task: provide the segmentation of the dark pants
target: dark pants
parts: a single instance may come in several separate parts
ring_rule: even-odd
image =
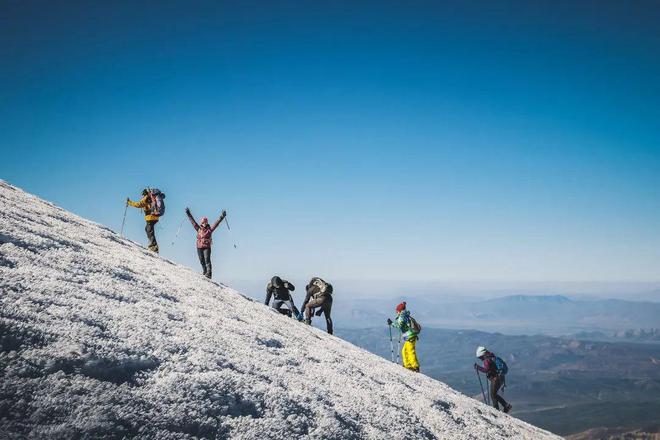
[[[159,250],[155,235],[155,226],[158,221],[156,220],[151,220],[146,222],[146,226],[145,229],[148,240],[149,241],[148,248],[149,249],[157,253]]]
[[[504,398],[497,394],[499,390],[504,384],[504,376],[498,375],[490,379],[490,395],[492,404],[494,408],[499,409],[499,404],[501,404],[504,408],[508,405]]]
[[[197,251],[199,259],[203,269],[203,273],[208,279],[212,278],[211,252],[211,248],[198,248]]]
[[[311,319],[314,308],[320,308],[319,312],[317,312],[317,316],[320,316],[320,313],[323,313],[326,319],[327,331],[329,334],[333,334],[333,325],[331,317],[331,312],[332,304],[333,300],[331,295],[326,294],[318,298],[313,299],[305,305],[305,313],[306,323],[311,324]]]

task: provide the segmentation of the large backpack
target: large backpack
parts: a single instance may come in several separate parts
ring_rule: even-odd
[[[495,367],[498,374],[502,375],[506,375],[508,372],[508,366],[505,361],[498,356],[496,356],[495,359]]]
[[[410,329],[411,329],[413,333],[418,334],[420,333],[422,328],[420,324],[411,316],[409,317],[410,321]]]
[[[317,291],[311,296],[314,298],[318,298],[322,296],[327,294],[331,296],[333,292],[333,288],[331,284],[318,277],[316,277],[309,283],[313,286],[315,286]]]
[[[149,190],[149,194],[151,199],[151,214],[154,215],[160,216],[164,215],[165,211],[165,204],[164,202],[165,194],[158,189],[153,188]]]

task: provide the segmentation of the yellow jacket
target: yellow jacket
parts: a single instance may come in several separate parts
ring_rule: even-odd
[[[146,195],[138,202],[134,202],[129,199],[127,200],[127,204],[133,207],[139,208],[143,209],[145,216],[145,221],[158,221],[160,216],[152,214],[150,209],[151,201],[150,196]]]

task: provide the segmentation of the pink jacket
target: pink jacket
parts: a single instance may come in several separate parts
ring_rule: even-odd
[[[493,377],[497,375],[495,360],[495,355],[492,353],[487,351],[486,357],[483,361],[483,366],[476,365],[477,369],[482,372],[486,374],[488,378]]]
[[[212,244],[212,234],[219,225],[224,218],[222,215],[212,226],[207,224],[204,226],[200,226],[194,219],[192,215],[188,212],[188,217],[191,223],[197,232],[197,238],[196,245],[198,249],[203,249],[210,248]]]

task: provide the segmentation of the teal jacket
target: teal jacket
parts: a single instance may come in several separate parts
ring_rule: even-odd
[[[417,338],[417,334],[411,329],[410,312],[405,310],[398,314],[392,325],[399,329],[401,332],[404,340],[409,340],[413,341]]]

